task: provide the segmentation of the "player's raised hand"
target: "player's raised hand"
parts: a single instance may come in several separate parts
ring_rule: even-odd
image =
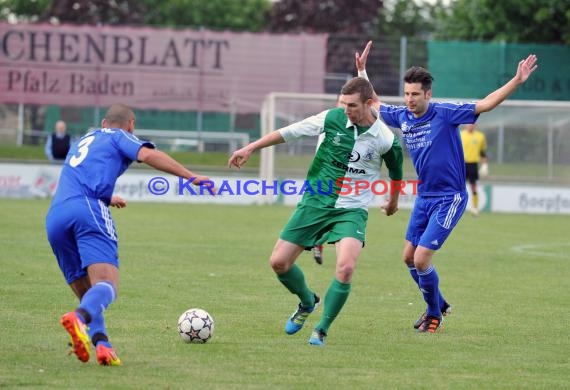
[[[537,55],[531,54],[525,59],[520,61],[518,65],[516,77],[523,84],[529,77],[538,67],[537,62]]]
[[[355,52],[355,60],[356,66],[358,71],[362,71],[366,69],[366,64],[368,55],[370,51],[370,49],[372,45],[372,41],[368,41],[362,53]]]

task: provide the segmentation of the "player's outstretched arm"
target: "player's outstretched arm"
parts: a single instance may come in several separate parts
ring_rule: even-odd
[[[137,156],[137,160],[143,162],[156,169],[173,175],[187,179],[194,178],[192,182],[193,184],[197,185],[204,182],[212,182],[209,177],[195,174],[186,168],[167,154],[161,151],[142,146],[140,149]]]
[[[369,80],[366,70],[366,64],[369,53],[372,45],[372,41],[368,41],[362,53],[355,52],[355,62],[358,73],[358,76]],[[380,99],[374,91],[373,101],[374,99],[374,105],[380,104]]]
[[[228,168],[234,166],[239,169],[248,161],[251,154],[256,151],[263,148],[283,143],[285,142],[280,132],[277,130],[266,135],[258,140],[253,142],[238,150],[234,152],[228,161]]]
[[[491,111],[501,103],[516,90],[519,86],[523,84],[538,67],[536,55],[532,54],[527,57],[527,58],[520,61],[515,76],[504,85],[476,103],[476,114]]]

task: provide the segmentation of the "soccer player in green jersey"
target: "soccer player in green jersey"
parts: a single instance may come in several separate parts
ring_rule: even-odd
[[[363,190],[363,186],[379,180],[382,162],[386,164],[394,189],[399,189],[395,184],[402,179],[403,154],[398,139],[381,120],[373,115],[372,106],[374,93],[372,85],[365,79],[357,77],[348,81],[341,89],[341,107],[330,109],[268,134],[233,153],[227,164],[239,168],[245,164],[253,152],[266,147],[324,133],[324,138],[308,170],[303,198],[282,231],[270,257],[270,264],[278,279],[290,292],[298,296],[300,301],[297,309],[287,321],[285,327],[286,334],[296,334],[320,302],[320,298],[307,284],[302,270],[295,262],[303,250],[323,241],[325,235],[329,244],[334,242],[336,249],[336,264],[335,275],[325,295],[323,313],[309,340],[309,344],[323,346],[330,326],[340,312],[350,293],[352,276],[365,241],[368,207],[374,196],[371,190]],[[392,190],[381,207],[388,216],[397,212],[399,190]]]

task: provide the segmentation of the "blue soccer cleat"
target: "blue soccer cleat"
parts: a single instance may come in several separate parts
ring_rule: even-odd
[[[309,344],[311,345],[320,346],[324,346],[325,344],[326,333],[321,329],[315,329],[312,333],[309,339]]]
[[[314,298],[315,304],[311,307],[303,307],[300,303],[295,313],[288,319],[285,326],[285,330],[287,334],[291,335],[297,333],[303,326],[308,316],[317,308],[320,303],[320,297],[314,293]]]

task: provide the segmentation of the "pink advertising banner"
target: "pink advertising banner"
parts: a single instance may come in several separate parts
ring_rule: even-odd
[[[100,26],[42,25],[0,23],[0,103],[17,103],[46,105],[105,106],[119,102],[138,108],[171,110],[256,112],[260,109],[263,98],[270,92],[293,92],[322,93],[324,89],[327,35],[284,35],[223,32]]]

